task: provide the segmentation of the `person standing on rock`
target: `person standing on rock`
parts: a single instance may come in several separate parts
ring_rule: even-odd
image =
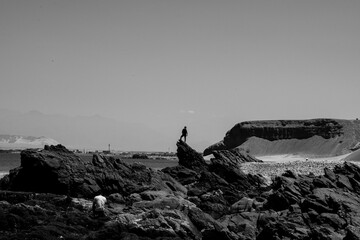
[[[180,138],[181,141],[184,136],[184,142],[186,142],[186,138],[188,134],[187,129],[187,127],[185,126],[182,131],[182,134]]]

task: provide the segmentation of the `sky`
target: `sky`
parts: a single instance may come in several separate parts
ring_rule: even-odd
[[[241,121],[275,119],[341,118],[352,119],[360,116],[360,110],[357,106],[360,101],[360,0],[233,0],[101,0],[0,0],[0,108],[23,112],[34,110],[47,114],[61,114],[69,116],[98,116],[145,125],[174,139],[180,137],[182,127],[186,125],[189,131],[189,142],[218,142],[232,126]]]

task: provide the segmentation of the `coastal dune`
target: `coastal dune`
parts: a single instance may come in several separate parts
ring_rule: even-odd
[[[242,122],[237,124],[227,132],[222,140],[210,146],[204,150],[204,155],[208,155],[215,150],[227,150],[235,148],[240,148],[249,152],[253,155],[273,155],[292,154],[301,155],[305,157],[330,157],[342,155],[350,153],[359,147],[360,137],[360,120],[324,119],[310,119],[308,120],[282,120],[252,121]]]
[[[274,177],[279,176],[283,174],[287,171],[291,171],[296,174],[301,175],[313,174],[317,176],[324,174],[324,168],[334,169],[336,165],[342,164],[347,160],[345,159],[352,154],[346,154],[338,156],[332,157],[310,158],[305,157],[300,155],[288,154],[284,154],[282,155],[256,156],[256,158],[261,160],[264,162],[253,162],[243,163],[241,166],[241,170],[248,174],[259,174],[266,178],[269,185]],[[360,166],[360,162],[352,162],[357,165]]]

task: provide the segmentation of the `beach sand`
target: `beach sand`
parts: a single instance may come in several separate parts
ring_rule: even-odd
[[[312,173],[316,175],[320,175],[324,174],[323,168],[327,167],[332,170],[335,166],[335,165],[343,163],[345,158],[350,154],[347,154],[339,156],[334,157],[316,158],[307,158],[302,156],[296,155],[283,155],[261,156],[255,156],[259,159],[265,161],[261,163],[250,162],[242,164],[241,169],[246,173],[255,174],[253,175],[259,174],[265,177],[268,183],[271,183],[271,179],[276,176],[281,174],[288,170],[290,170],[297,174],[307,174]],[[358,165],[360,163],[353,162]]]

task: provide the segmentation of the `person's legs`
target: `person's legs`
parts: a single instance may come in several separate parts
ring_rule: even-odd
[[[181,135],[180,139],[181,141],[184,136],[184,140],[186,143],[186,136],[185,135]]]

